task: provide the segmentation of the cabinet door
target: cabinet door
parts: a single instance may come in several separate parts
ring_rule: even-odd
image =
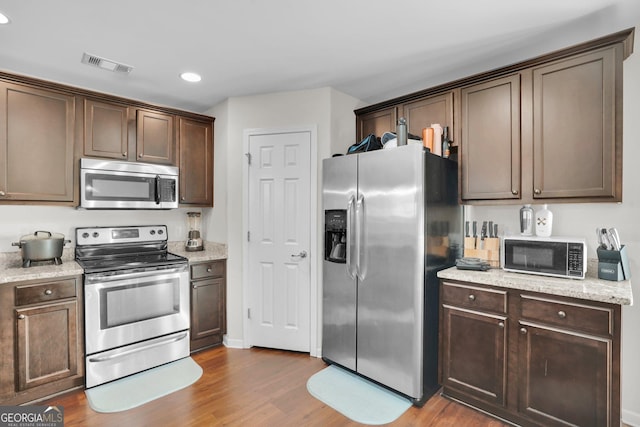
[[[404,104],[402,115],[406,118],[408,132],[419,137],[422,137],[422,129],[431,126],[431,124],[440,124],[443,128],[448,125],[451,138],[453,135],[453,92],[443,94],[434,96]]]
[[[225,281],[222,277],[218,279],[211,279],[192,282],[191,303],[191,350],[221,343],[222,341],[222,336],[225,331],[225,322],[226,318],[225,309]]]
[[[612,373],[610,369],[612,353],[612,341],[605,338],[590,337],[583,334],[566,332],[556,329],[521,324],[518,353],[519,379],[519,412],[543,425],[553,426],[560,425],[599,426],[611,425],[608,415],[611,410],[610,385],[612,381]]]
[[[445,388],[449,388],[493,405],[505,406],[507,371],[507,353],[506,340],[507,334],[506,317],[485,314],[468,310],[461,310],[445,305],[443,309],[441,343],[441,349],[442,383]]]
[[[18,369],[17,374],[17,390],[23,390],[64,378],[73,376],[78,373],[78,308],[76,300],[67,302],[50,304],[16,310],[17,332],[17,342],[16,365]]]
[[[213,124],[209,122],[202,122],[180,117],[179,122],[180,172],[180,203],[208,207],[213,207]]]
[[[64,93],[33,88],[16,84],[0,83],[0,200],[69,202],[73,202],[74,162],[73,163],[75,108],[75,97]]]
[[[621,129],[616,129],[618,116],[622,114],[621,95],[621,78],[622,60],[616,49],[610,48],[533,69],[533,142],[534,198],[565,198],[586,197],[621,199]]]
[[[461,89],[461,113],[462,139],[459,143],[461,150],[461,166],[462,190],[461,199],[469,200],[520,199],[520,154],[521,149],[520,130],[520,75],[513,75]]]
[[[128,155],[128,107],[122,105],[97,101],[89,99],[84,99],[84,118],[85,122],[84,147],[84,155],[89,156],[110,158],[126,160]]]
[[[373,134],[380,138],[384,132],[396,132],[397,114],[397,109],[395,106],[357,116],[356,121],[357,141],[361,141],[365,137],[371,134]]]
[[[174,116],[169,114],[144,110],[137,110],[137,140],[136,142],[137,154],[136,160],[143,162],[177,165],[176,156],[176,146],[174,132]]]

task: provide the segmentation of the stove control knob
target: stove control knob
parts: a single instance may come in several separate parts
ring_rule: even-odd
[[[93,232],[92,236],[95,238],[99,237],[99,233],[97,232]]]
[[[159,235],[162,235],[163,234],[163,230],[161,229],[159,229],[158,232]]]
[[[151,230],[150,233],[151,235],[155,235],[155,230]]]
[[[84,238],[85,239],[89,237],[89,233],[85,232],[83,233],[82,234],[82,238]]]

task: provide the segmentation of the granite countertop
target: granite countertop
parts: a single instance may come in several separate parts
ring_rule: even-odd
[[[185,250],[185,243],[181,241],[177,242],[169,242],[168,247],[169,252],[182,256],[188,259],[189,263],[202,262],[224,259],[227,259],[227,248],[226,244],[206,241],[204,243],[204,250],[191,252]]]
[[[567,279],[520,273],[508,272],[498,268],[485,271],[459,270],[455,266],[438,272],[437,276],[442,279],[446,279],[477,283],[487,285],[549,294],[622,305],[633,305],[633,298],[630,280],[622,281],[612,281],[597,279],[597,267],[588,267],[585,279]]]
[[[51,261],[41,262],[33,262],[31,267],[23,268],[21,255],[20,251],[0,253],[0,283],[5,283],[30,280],[45,279],[61,277],[83,275],[83,269],[74,260],[74,252],[72,248],[63,248],[62,265],[54,265]]]
[[[25,268],[22,267],[22,260],[20,251],[10,252],[0,252],[0,284],[13,282],[81,275],[84,273],[82,267],[74,261],[74,248],[63,248],[62,265],[54,265],[51,261],[41,262],[34,262],[31,267]],[[208,241],[204,243],[205,250],[196,252],[187,252],[184,248],[184,242],[168,242],[168,248],[169,252],[186,257],[190,263],[199,262],[203,262],[227,258],[227,245]]]

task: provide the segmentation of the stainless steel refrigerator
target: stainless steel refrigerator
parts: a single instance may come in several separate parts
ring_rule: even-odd
[[[322,355],[326,362],[340,365],[408,397],[417,405],[421,405],[439,388],[437,373],[438,339],[438,286],[437,271],[453,265],[461,244],[462,213],[457,198],[457,163],[428,153],[417,143],[395,148],[329,158],[323,161],[323,190],[324,230]]]

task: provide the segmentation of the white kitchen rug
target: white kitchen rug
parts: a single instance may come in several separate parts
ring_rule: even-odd
[[[398,395],[359,376],[337,366],[331,365],[310,377],[307,383],[307,389],[311,395],[350,419],[361,424],[378,425],[391,423],[403,414],[412,404],[409,400]]]
[[[137,374],[136,374],[86,390],[85,393],[90,406],[96,412],[108,413],[124,411],[144,404],[186,387],[194,383],[202,376],[203,370],[190,356]]]

